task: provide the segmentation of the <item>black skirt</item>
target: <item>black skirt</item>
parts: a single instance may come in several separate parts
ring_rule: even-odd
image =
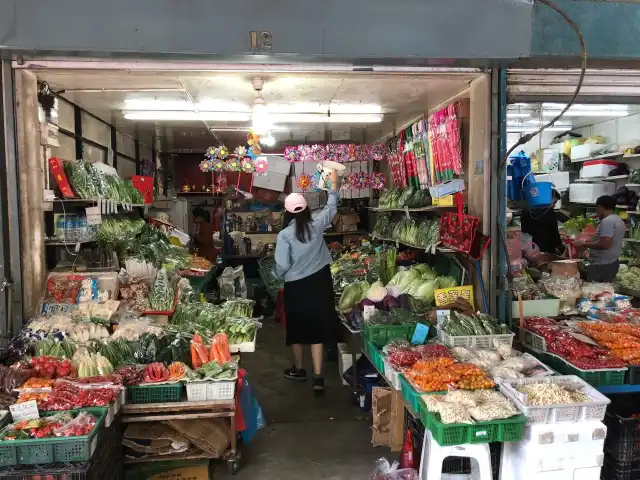
[[[338,319],[335,308],[335,297],[329,264],[315,273],[302,279],[284,283],[284,304],[286,323],[286,345],[299,344],[306,345],[328,343],[335,341],[338,328]]]

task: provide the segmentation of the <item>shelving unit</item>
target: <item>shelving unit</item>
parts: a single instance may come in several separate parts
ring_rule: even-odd
[[[621,157],[624,155],[623,152],[613,152],[611,153],[610,153],[599,155],[592,157],[583,158],[577,159],[571,159],[572,164],[573,163],[580,163],[595,160],[600,160],[604,159]]]

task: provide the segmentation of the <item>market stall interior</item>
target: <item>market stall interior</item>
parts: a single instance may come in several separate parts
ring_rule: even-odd
[[[426,318],[435,303],[472,314],[474,304],[487,311],[482,262],[488,241],[485,212],[490,169],[485,154],[488,141],[489,82],[487,74],[473,69],[427,71],[415,74],[323,73],[312,74],[150,71],[37,70],[16,72],[22,81],[38,81],[41,158],[47,159],[42,220],[45,241],[23,252],[36,263],[45,249],[47,270],[42,298],[24,297],[30,319],[6,352],[8,363],[33,356],[6,379],[6,393],[19,386],[18,409],[66,411],[73,408],[100,407],[105,416],[81,421],[87,431],[113,442],[110,455],[100,446],[105,462],[126,466],[124,474],[147,478],[155,472],[208,468],[210,459],[225,459],[230,473],[249,478],[282,478],[311,467],[310,475],[356,477],[370,471],[381,452],[372,449],[369,410],[379,408],[373,388],[383,371],[379,350],[388,342],[379,335],[373,351],[364,343],[365,317],[373,304],[381,313],[370,325],[391,323],[406,338],[416,330],[418,344],[427,342],[430,321]],[[327,396],[318,400],[282,379],[282,371],[290,364],[282,340],[286,317],[270,318],[272,311],[279,312],[282,281],[273,277],[271,254],[282,223],[282,193],[302,192],[312,210],[324,206],[323,173],[336,161],[342,166],[341,209],[325,236],[334,257],[332,271],[345,343],[339,343],[338,364],[327,363]],[[404,401],[397,384],[393,394],[394,418],[377,425],[373,442],[399,451],[405,439]],[[97,468],[97,457],[86,451],[82,456],[6,460],[7,476],[48,468],[51,460],[72,462],[79,468]],[[490,380],[478,371],[458,371],[460,385],[489,386]],[[38,423],[44,439],[70,418]],[[475,327],[496,334],[504,330],[488,315]],[[25,441],[17,413],[7,431]],[[225,474],[224,462],[210,462],[218,477]],[[455,225],[463,220],[468,223],[462,236]],[[240,461],[239,434],[247,462]],[[41,282],[26,275],[36,292]],[[412,407],[412,420],[419,419],[419,407]],[[28,366],[38,374],[27,380]],[[418,266],[399,273],[398,266]],[[200,479],[201,469],[188,473]]]

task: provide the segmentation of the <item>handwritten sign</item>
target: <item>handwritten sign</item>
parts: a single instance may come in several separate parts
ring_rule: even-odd
[[[40,418],[38,410],[36,401],[32,400],[30,401],[12,405],[9,408],[14,422],[25,420],[32,420]]]

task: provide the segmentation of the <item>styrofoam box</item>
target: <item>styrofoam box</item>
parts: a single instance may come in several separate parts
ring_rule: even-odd
[[[291,168],[291,163],[282,157],[276,156],[267,156],[267,169],[268,173],[275,173],[283,175],[289,175]]]
[[[551,182],[556,190],[563,191],[568,189],[570,183],[569,172],[553,172],[551,173],[535,174],[535,178],[537,182]]]
[[[580,173],[580,178],[604,177],[608,176],[611,171],[618,167],[621,163],[610,160],[606,160],[602,159],[600,160],[595,160],[584,162],[583,166]]]
[[[565,445],[579,448],[592,446],[602,450],[607,432],[607,428],[605,424],[600,421],[589,421],[577,423],[543,424],[532,425],[525,427],[523,438],[520,443],[522,446],[549,445],[557,447],[561,447]]]
[[[615,192],[615,183],[611,182],[604,182],[600,183],[573,183],[570,185],[569,196],[570,202],[577,203],[585,203],[594,204],[599,197],[605,195],[613,195]]]
[[[579,159],[588,158],[594,156],[594,152],[604,150],[602,149],[606,146],[602,144],[584,144],[580,145],[572,146],[570,157],[572,161]]]
[[[580,448],[566,446],[560,447],[552,445],[544,445],[527,446],[517,443],[504,443],[501,462],[501,466],[513,465],[518,471],[526,471],[528,474],[559,471],[574,471],[578,469],[593,468],[601,469],[604,459],[604,454],[602,449],[580,446]]]
[[[347,344],[345,343],[337,343],[339,352],[338,363],[340,375],[343,385],[348,385],[348,384],[343,377],[344,372],[345,372],[353,365],[352,359],[352,355]],[[356,356],[356,360],[360,358],[362,354],[358,353]]]
[[[267,175],[261,176],[254,176],[253,186],[257,187],[281,192],[285,190],[286,181],[288,176],[289,175],[276,173],[269,171]]]

